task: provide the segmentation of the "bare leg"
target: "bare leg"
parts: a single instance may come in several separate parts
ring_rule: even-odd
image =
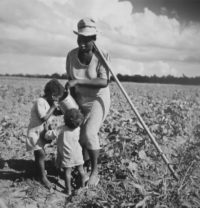
[[[89,155],[91,160],[91,172],[90,177],[88,182],[88,186],[90,187],[94,187],[98,182],[99,181],[98,172],[98,167],[97,163],[99,155],[99,150],[88,150]]]
[[[83,165],[81,165],[77,167],[79,172],[81,176],[81,187],[84,187],[86,182],[87,182],[88,178],[84,170]]]
[[[85,172],[89,172],[91,170],[90,159],[88,151],[87,152],[86,148],[82,147],[82,151],[84,160],[85,161],[84,164],[84,168]]]
[[[92,107],[90,110],[89,114],[86,114],[89,112],[85,112],[86,116],[86,121],[81,127],[81,132],[80,141],[82,145],[83,146],[87,148],[90,160],[91,160],[91,172],[90,177],[88,183],[88,187],[93,187],[97,185],[99,180],[98,173],[98,168],[97,163],[99,155],[99,148],[100,148],[99,144],[99,140],[98,133],[101,126],[104,118],[107,112],[106,111],[105,106],[101,99],[95,99],[93,103]]]
[[[72,170],[70,166],[69,168],[65,168],[64,172],[65,170],[65,182],[66,192],[69,196],[71,193],[71,170]]]
[[[50,182],[47,178],[45,170],[45,153],[43,149],[38,150],[34,151],[35,160],[36,170],[38,174],[40,180],[44,185],[46,188],[50,189],[52,187]]]

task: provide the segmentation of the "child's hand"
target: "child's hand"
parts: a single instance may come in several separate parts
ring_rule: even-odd
[[[53,106],[56,108],[60,107],[59,106],[59,102],[56,100],[53,101]]]
[[[57,134],[56,134],[55,130],[49,130],[45,133],[44,138],[45,139],[47,143],[50,143],[57,138]]]

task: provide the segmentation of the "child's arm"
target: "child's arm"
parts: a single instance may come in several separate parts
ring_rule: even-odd
[[[59,105],[54,111],[53,114],[56,116],[63,115],[63,111],[61,109]],[[68,95],[70,93],[66,90],[65,90],[62,96],[57,99],[58,103],[59,102],[63,101]]]
[[[55,100],[49,109],[49,105],[48,105],[46,100],[43,98],[39,98],[37,101],[36,106],[37,104],[37,112],[39,117],[42,122],[44,122],[48,120],[49,118],[53,113],[57,107],[58,106],[58,102],[56,101]]]
[[[56,101],[54,101],[53,104],[47,112],[45,116],[44,114],[44,116],[40,118],[42,122],[44,122],[48,120],[49,118],[53,113],[58,106],[58,102]]]

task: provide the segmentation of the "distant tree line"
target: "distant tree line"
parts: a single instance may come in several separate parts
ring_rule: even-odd
[[[20,77],[35,78],[46,78],[50,79],[54,78],[59,79],[64,79],[68,78],[66,76],[66,74],[61,74],[55,73],[50,75],[48,74],[20,74],[22,73],[18,74],[11,74],[5,73],[7,74],[0,74],[0,76],[9,76],[13,77],[12,76],[16,77]]]
[[[155,75],[151,76],[147,76],[135,75],[131,76],[127,75],[117,74],[117,78],[121,81],[133,82],[144,83],[154,83],[169,84],[173,84],[190,85],[200,85],[200,76],[194,77],[188,77],[183,74],[181,77],[175,77],[171,75],[170,75],[159,77]]]
[[[133,75],[132,76],[128,75],[117,74],[117,78],[122,82],[128,82],[147,83],[152,83],[171,84],[192,85],[200,85],[200,76],[194,77],[188,77],[183,74],[181,77],[175,77],[171,75],[159,77],[155,75],[151,76]],[[66,74],[61,74],[55,73],[50,75],[48,74],[44,75],[34,74],[0,74],[0,76],[6,76],[25,77],[44,78],[48,78],[49,79],[53,78],[60,79],[67,79]],[[114,79],[115,78],[111,77],[111,81],[114,81]]]

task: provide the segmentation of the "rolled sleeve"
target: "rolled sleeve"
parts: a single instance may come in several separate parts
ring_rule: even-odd
[[[46,114],[50,107],[49,106],[46,101],[46,100],[43,99],[43,98],[39,98],[41,99],[38,99],[36,104],[37,108],[37,110],[39,118],[43,118]]]

